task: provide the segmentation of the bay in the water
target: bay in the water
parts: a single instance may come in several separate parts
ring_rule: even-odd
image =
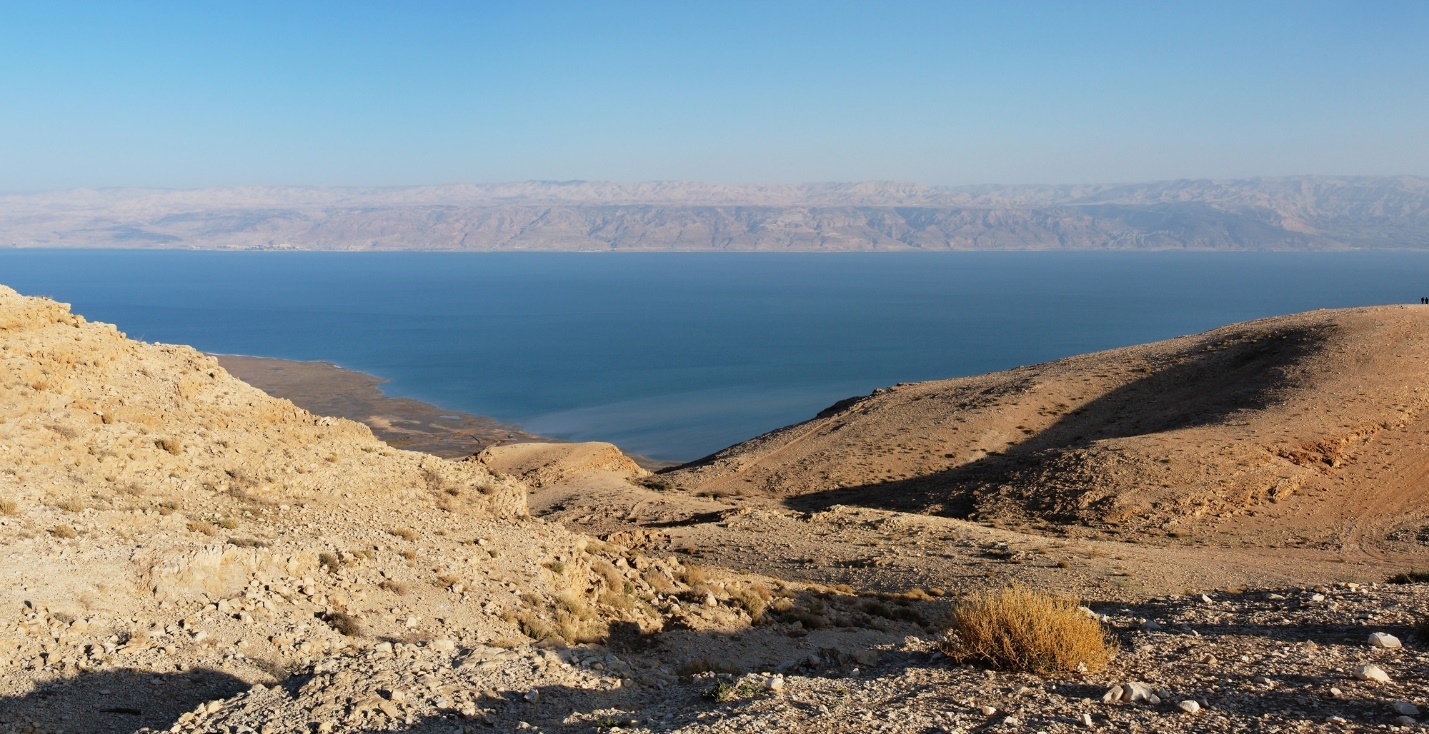
[[[1236,321],[1319,308],[1412,302],[1429,293],[1429,253],[1080,253],[776,254],[300,253],[43,250],[0,250],[0,284],[69,302],[89,319],[115,323],[135,339],[192,345],[204,351],[329,361],[386,378],[385,392],[518,424],[532,432],[569,439],[611,441],[630,451],[668,460],[692,459],[768,430],[810,417],[836,400],[892,383],[968,375],[1200,331]]]

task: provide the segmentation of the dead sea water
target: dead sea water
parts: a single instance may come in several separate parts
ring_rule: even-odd
[[[135,339],[192,345],[205,351],[329,361],[389,379],[384,392],[518,424],[530,432],[577,440],[604,440],[655,458],[684,461],[804,418],[842,398],[894,383],[969,375],[1201,331],[1232,322],[1319,308],[1417,302],[1429,293],[1429,253],[824,253],[792,254],[680,253],[657,254],[507,253],[291,253],[13,249],[0,251],[0,282],[24,293],[64,300],[89,319],[115,323]]]

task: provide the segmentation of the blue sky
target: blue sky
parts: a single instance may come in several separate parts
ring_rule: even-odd
[[[395,185],[547,179],[772,181],[903,180],[937,184],[1098,182],[1312,173],[1429,175],[1429,2],[778,2],[245,2],[11,2],[0,5],[0,191],[26,191],[98,186]]]

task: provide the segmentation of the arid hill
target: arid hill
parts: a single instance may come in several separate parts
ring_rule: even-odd
[[[817,509],[841,503],[1065,530],[1092,528],[1144,537],[1171,534],[1245,542],[1423,551],[1429,536],[1429,308],[1390,306],[1306,313],[1227,326],[1207,333],[968,378],[902,385],[841,402],[807,422],[776,431],[670,472],[668,481],[705,493],[778,497],[794,508]]]

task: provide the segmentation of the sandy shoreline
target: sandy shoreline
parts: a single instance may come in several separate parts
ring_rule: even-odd
[[[415,399],[388,397],[379,389],[386,379],[323,361],[298,361],[246,355],[214,355],[221,365],[237,378],[274,396],[284,398],[313,413],[356,420],[368,426],[377,438],[397,448],[428,453],[446,458],[464,458],[490,446],[530,442],[563,442],[557,439],[526,432],[517,426],[486,417],[448,409]],[[645,469],[660,469],[673,464],[631,454],[630,458]]]
[[[214,355],[225,369],[240,379],[274,396],[285,398],[313,413],[351,419],[368,425],[379,439],[397,448],[420,451],[448,458],[462,458],[492,445],[536,441],[548,442],[555,440],[526,432],[517,427],[486,417],[445,409],[419,400],[385,396],[381,390],[382,378],[326,362],[307,362],[239,355]]]

